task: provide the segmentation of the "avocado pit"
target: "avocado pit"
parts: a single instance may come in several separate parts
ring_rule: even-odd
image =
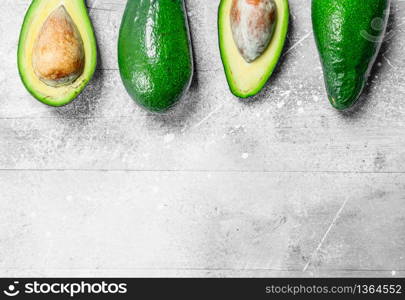
[[[37,77],[48,86],[55,87],[70,85],[83,73],[85,62],[85,52],[82,38],[73,20],[62,4],[51,13],[43,25],[35,42],[32,57],[32,66]]]
[[[251,63],[262,55],[269,45],[273,34],[276,23],[276,14],[277,8],[274,0],[233,0],[231,9],[230,18],[231,28],[234,41],[241,55],[247,63]]]

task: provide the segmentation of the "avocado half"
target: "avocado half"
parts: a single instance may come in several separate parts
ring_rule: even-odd
[[[289,20],[289,5],[288,0],[274,0],[276,7],[276,24],[269,44],[264,52],[256,59],[250,63],[245,60],[238,49],[233,36],[230,19],[233,0],[221,0],[218,13],[219,46],[222,60],[226,76],[231,92],[236,96],[242,98],[247,98],[255,95],[261,91],[272,74],[280,58],[285,42],[287,36]]]
[[[84,0],[33,0],[26,14],[21,30],[18,47],[18,67],[21,79],[26,88],[36,99],[50,106],[62,106],[68,104],[80,94],[92,77],[96,68],[97,60],[97,50],[96,41],[93,29]]]

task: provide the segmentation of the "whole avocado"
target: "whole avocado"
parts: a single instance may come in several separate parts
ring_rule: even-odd
[[[131,97],[144,108],[154,112],[164,112],[179,100],[189,86],[193,72],[193,62],[186,15],[183,0],[128,0],[121,25],[118,44],[118,60],[121,77],[125,87]]]
[[[381,46],[386,29],[390,7],[390,0],[312,0],[312,15],[313,29],[323,68],[326,87],[330,103],[337,109],[342,110],[351,107],[357,100],[361,94]]]

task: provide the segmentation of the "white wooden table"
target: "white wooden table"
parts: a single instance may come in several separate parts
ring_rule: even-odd
[[[16,66],[16,51],[19,29],[30,0],[2,0],[0,29],[0,276],[405,276],[405,1],[394,0],[388,37],[364,98],[353,111],[345,113],[336,112],[327,102],[310,24],[310,0],[290,0],[292,25],[282,62],[263,93],[250,101],[237,100],[228,90],[218,51],[216,19],[218,0],[187,0],[195,54],[196,70],[192,87],[185,100],[167,115],[152,115],[139,108],[126,93],[120,81],[116,58],[117,33],[125,4],[124,0],[94,0],[88,2],[100,49],[98,71],[85,92],[74,103],[62,108],[47,107],[33,99],[21,85]]]

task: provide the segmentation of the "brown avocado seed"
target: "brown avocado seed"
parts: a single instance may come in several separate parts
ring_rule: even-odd
[[[274,0],[233,0],[230,15],[230,23],[234,41],[240,53],[247,63],[251,63],[263,54],[267,48],[271,40],[276,22],[276,5]]]
[[[62,4],[49,16],[43,25],[37,38],[34,45],[32,60],[32,65],[35,73],[41,81],[50,86],[55,87],[68,85],[74,82],[83,72],[85,61],[85,56],[83,42],[79,32],[71,17]]]

